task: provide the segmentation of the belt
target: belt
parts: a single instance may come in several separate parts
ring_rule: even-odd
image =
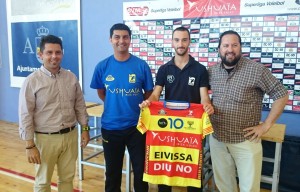
[[[35,131],[35,133],[42,134],[50,134],[48,135],[57,134],[63,134],[73,131],[76,126],[75,125],[71,127],[64,128],[57,132],[43,132]]]

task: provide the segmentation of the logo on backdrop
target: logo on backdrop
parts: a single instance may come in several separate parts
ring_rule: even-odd
[[[147,16],[149,12],[149,8],[146,6],[142,7],[129,7],[127,8],[127,12],[128,12],[130,16]]]
[[[66,43],[63,50],[64,56],[61,63],[64,69],[72,71],[78,78],[80,77],[79,73],[78,44],[77,21],[49,21],[45,22],[19,22],[11,24],[12,41],[12,61],[13,59],[12,66],[13,70],[12,85],[20,88],[22,81],[14,77],[27,77],[31,73],[39,69],[43,61],[39,58],[40,44],[42,37],[46,35],[53,34],[57,36],[62,40],[64,39]],[[69,30],[63,30],[66,26]],[[67,63],[63,61],[68,61]]]
[[[36,51],[36,57],[38,61],[42,64],[42,60],[39,58],[40,46],[41,37],[44,36],[45,36],[49,34],[49,29],[44,27],[45,26],[42,26],[36,30],[38,37],[35,37]]]

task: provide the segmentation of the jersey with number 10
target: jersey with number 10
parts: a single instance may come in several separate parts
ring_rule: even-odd
[[[171,186],[191,186],[201,188],[202,154],[202,139],[213,131],[208,115],[204,110],[202,104],[191,104],[187,109],[170,109],[162,102],[151,102],[151,105],[147,108],[142,109],[137,129],[144,134],[146,131],[146,149],[145,166],[143,180],[150,183],[157,184],[163,184]]]

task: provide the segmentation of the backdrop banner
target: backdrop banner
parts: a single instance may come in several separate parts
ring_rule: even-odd
[[[130,51],[135,55],[147,61],[153,73],[154,78],[159,67],[170,60],[174,54],[172,47],[172,30],[180,26],[183,26],[189,29],[191,34],[190,54],[198,61],[202,64],[207,67],[214,65],[219,61],[218,48],[219,37],[222,32],[229,30],[233,30],[238,32],[242,39],[242,52],[243,56],[261,63],[271,70],[275,77],[281,81],[288,91],[289,95],[289,100],[285,108],[285,112],[289,112],[300,113],[300,21],[300,0],[277,0],[259,1],[237,0],[209,0],[205,1],[197,0],[158,0],[154,1],[123,2],[123,20],[132,30],[132,44]],[[265,95],[263,101],[263,110],[270,110],[273,101],[269,96]]]
[[[78,78],[80,82],[82,81],[81,58],[80,11],[80,0],[71,0],[53,1],[41,0],[37,1],[31,0],[6,0],[7,7],[8,31],[10,73],[11,87],[21,87],[24,80],[30,73],[39,69],[42,63],[38,55],[40,41],[42,36],[50,34],[60,37],[63,42],[64,55],[61,66],[66,69],[72,71]]]

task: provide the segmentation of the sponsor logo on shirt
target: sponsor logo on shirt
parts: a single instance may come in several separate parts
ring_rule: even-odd
[[[158,112],[159,115],[165,115],[166,113],[166,111],[164,109],[160,109]]]
[[[167,77],[167,81],[170,83],[173,83],[175,79],[176,78],[172,75],[168,75]]]
[[[162,128],[165,128],[168,124],[167,120],[164,118],[162,118],[158,120],[158,126]]]
[[[129,74],[129,83],[135,83],[136,81],[136,75],[134,74]]]
[[[194,86],[195,82],[195,77],[189,77],[188,84],[188,85],[193,86]]]
[[[114,81],[115,78],[111,75],[109,75],[106,77],[106,81]]]
[[[164,132],[165,133],[151,131],[152,135],[152,141],[156,143],[164,144],[168,146],[181,147],[187,147],[194,148],[198,148],[201,142],[201,140],[199,140],[199,138],[182,134],[170,135],[168,133]]]
[[[136,96],[140,94],[141,92],[142,91],[138,88],[132,88],[128,89],[120,88],[113,88],[111,87],[107,84],[105,84],[105,86],[107,93],[116,94],[121,94],[123,96]]]
[[[195,112],[193,110],[189,110],[188,112],[188,116],[193,116],[193,112]]]

